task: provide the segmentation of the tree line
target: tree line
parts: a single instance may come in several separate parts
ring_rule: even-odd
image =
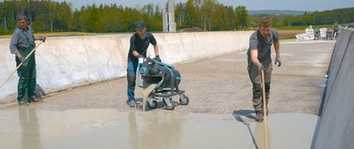
[[[297,27],[313,25],[333,25],[340,24],[353,23],[354,21],[354,8],[341,8],[343,9],[338,9],[322,11],[308,12],[304,12],[304,14],[302,15],[278,15],[272,16],[273,20],[273,26],[280,27]],[[259,15],[254,17],[254,18],[258,18],[263,16],[265,15]]]
[[[177,4],[176,9],[176,22],[178,28],[188,28],[197,27],[205,31],[208,30],[224,30],[245,29],[249,24],[249,17],[248,12],[245,6],[240,6],[236,7],[224,5],[219,3],[215,0],[189,0],[186,2]]]
[[[354,8],[343,8],[341,9],[337,9],[324,11],[318,12],[320,11],[312,12],[305,12],[304,16],[292,17],[287,17],[285,18],[283,26],[292,26],[311,25],[323,25],[338,24],[353,23],[354,21]]]
[[[95,32],[99,33],[120,32],[128,32],[133,31],[133,24],[137,21],[141,20],[145,22],[151,31],[162,31],[162,13],[161,9],[158,5],[148,4],[140,8],[131,8],[115,4],[105,5],[98,5],[94,4],[74,9],[70,3],[47,0],[17,0],[15,1],[4,1],[0,2],[0,34],[9,34],[14,30],[16,22],[16,16],[19,14],[25,14],[30,20],[35,31],[40,32]],[[195,28],[202,31],[234,30],[249,29],[256,26],[256,22],[261,16],[250,16],[249,12],[245,6],[230,6],[220,3],[216,0],[187,0],[176,5],[175,11],[177,28],[180,30],[182,29]],[[354,8],[345,8],[319,12],[306,12],[302,15],[295,16],[285,15],[281,15],[273,16],[273,25],[278,27],[287,26],[297,26],[318,25],[339,23],[337,24],[354,22]]]
[[[38,32],[97,32],[101,33],[114,32],[125,32],[132,31],[134,22],[143,20],[149,27],[149,30],[154,31],[160,31],[162,28],[162,15],[158,5],[148,4],[141,8],[130,8],[115,4],[107,5],[92,5],[84,6],[78,9],[73,9],[69,3],[65,2],[59,2],[47,0],[39,0],[35,1],[29,0],[21,0],[19,1],[6,1],[0,2],[0,34],[7,34],[12,32],[16,26],[16,16],[20,14],[25,14],[32,23],[31,26]]]

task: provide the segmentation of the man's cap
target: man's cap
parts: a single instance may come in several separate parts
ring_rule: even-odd
[[[140,30],[145,28],[146,27],[144,22],[143,21],[139,21],[135,23],[135,30]]]
[[[16,16],[16,20],[19,21],[25,19],[23,20],[27,20],[27,19],[26,15],[22,14],[20,14]]]

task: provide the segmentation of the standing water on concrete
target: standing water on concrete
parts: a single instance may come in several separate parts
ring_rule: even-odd
[[[92,149],[102,148],[109,149],[123,148],[128,149],[211,149],[219,148],[228,149],[238,148],[247,149],[261,149],[263,136],[262,135],[263,128],[261,123],[257,123],[250,119],[243,121],[238,120],[247,118],[239,115],[193,114],[186,114],[171,112],[160,111],[146,112],[135,111],[129,112],[119,112],[114,109],[95,109],[56,111],[40,110],[33,106],[23,106],[19,107],[0,111],[0,148],[13,149],[75,149],[79,148]],[[308,149],[310,146],[314,130],[317,120],[317,116],[304,114],[272,114],[269,118],[269,135],[272,149]]]

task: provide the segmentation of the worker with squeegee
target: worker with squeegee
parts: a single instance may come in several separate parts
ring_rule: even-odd
[[[247,54],[248,56],[248,71],[250,79],[252,83],[253,88],[253,105],[255,109],[256,115],[256,121],[262,122],[264,118],[264,114],[268,114],[267,108],[270,96],[270,92],[272,69],[272,63],[271,52],[272,46],[274,43],[275,55],[276,53],[275,61],[275,65],[280,67],[282,63],[280,57],[279,42],[278,35],[277,31],[271,28],[271,18],[267,17],[263,17],[260,21],[257,31],[252,34],[250,38],[249,49]],[[262,86],[265,86],[265,100],[262,100],[263,99]],[[267,103],[264,105],[264,101]],[[262,78],[262,73],[264,74]]]
[[[17,21],[17,27],[14,32],[11,39],[10,46],[10,50],[12,54],[15,54],[16,58],[16,62],[17,66],[21,66],[17,70],[18,78],[19,76],[17,102],[18,100],[19,105],[28,104],[32,102],[38,102],[36,95],[36,71],[35,52],[31,52],[35,49],[35,40],[40,40],[45,42],[46,38],[45,36],[41,36],[35,37],[33,34],[32,28],[30,27],[30,23],[25,15],[20,15],[16,17]]]
[[[139,57],[141,59],[146,57],[148,47],[151,43],[154,46],[155,60],[160,61],[161,61],[160,57],[159,56],[159,47],[157,46],[157,42],[155,38],[152,33],[148,32],[144,22],[139,21],[135,23],[135,33],[131,36],[130,41],[130,47],[128,57],[127,79],[128,83],[127,92],[128,97],[127,104],[131,107],[135,107],[136,105],[136,101],[134,92],[136,83],[136,73],[139,61]]]

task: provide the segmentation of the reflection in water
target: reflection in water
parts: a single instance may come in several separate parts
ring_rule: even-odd
[[[271,140],[270,130],[268,125],[269,124],[264,121],[262,123],[258,123],[256,124],[255,133],[256,138],[258,146],[259,149],[271,149],[271,142],[270,138]]]
[[[136,113],[134,112],[129,112],[128,116],[129,128],[129,133],[131,148],[134,149],[139,149],[138,142],[139,142],[138,139],[138,133],[136,119]]]
[[[233,116],[236,120],[240,122],[246,126],[251,137],[253,143],[254,144],[249,147],[252,149],[271,149],[271,142],[270,138],[271,138],[268,119],[260,123],[258,122],[255,123],[256,127],[255,126],[255,131],[253,134],[252,132],[250,124],[251,124],[251,119],[253,123],[255,120],[255,112],[252,110],[238,110],[240,111],[235,111],[233,112]]]
[[[251,129],[249,120],[251,120],[255,121],[255,116],[251,114],[255,114],[256,113],[252,110],[240,110],[238,111],[234,111],[233,114],[232,114],[235,119],[240,122],[247,127],[248,132],[251,138],[253,145],[249,148],[261,149],[258,146],[257,141]]]
[[[22,143],[22,149],[41,149],[40,134],[38,120],[35,108],[28,106],[21,106],[18,108],[19,112],[19,120],[22,131],[22,139],[21,137]]]
[[[129,126],[130,142],[133,149],[179,149],[180,144],[181,128],[181,119],[178,119],[175,113],[158,113],[160,112],[152,113],[129,112]]]

